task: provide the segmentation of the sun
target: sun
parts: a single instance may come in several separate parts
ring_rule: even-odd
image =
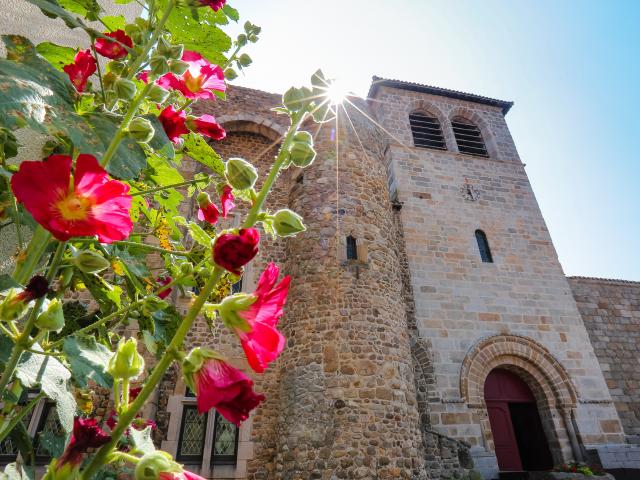
[[[350,93],[345,85],[339,79],[335,79],[330,81],[326,88],[326,95],[331,105],[334,106],[342,103],[349,94]]]

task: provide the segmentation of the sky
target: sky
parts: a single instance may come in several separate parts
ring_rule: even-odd
[[[263,28],[260,41],[247,50],[254,62],[236,84],[281,93],[291,86],[307,84],[309,76],[319,67],[358,95],[366,96],[372,75],[444,87],[516,102],[506,119],[527,172],[566,274],[640,281],[640,27],[640,2],[630,1],[462,0],[342,0],[229,0],[240,11],[241,21],[249,20]]]

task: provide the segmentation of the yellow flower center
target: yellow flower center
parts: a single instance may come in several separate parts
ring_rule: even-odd
[[[91,199],[74,193],[72,192],[60,200],[55,205],[55,207],[63,219],[69,221],[85,220],[88,216],[93,203]]]
[[[191,92],[196,93],[200,91],[203,81],[203,75],[193,76],[190,70],[187,70],[184,75],[183,78],[187,87]]]

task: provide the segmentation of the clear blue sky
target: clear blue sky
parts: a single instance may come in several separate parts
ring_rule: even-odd
[[[602,1],[424,0],[384,1],[372,0],[314,1],[292,0],[229,0],[243,16],[264,28],[260,42],[249,49],[255,63],[235,83],[278,93],[293,85],[302,85],[318,66],[330,76],[339,77],[352,91],[365,96],[372,75],[413,81],[515,101],[507,120],[549,228],[566,274],[640,280],[640,1]]]

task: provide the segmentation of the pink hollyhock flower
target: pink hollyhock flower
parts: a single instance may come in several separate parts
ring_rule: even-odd
[[[223,190],[221,196],[222,214],[223,218],[227,217],[229,211],[235,207],[235,203],[233,202],[234,198],[232,191],[232,187],[228,185],[224,185]]]
[[[180,136],[190,132],[185,123],[186,115],[185,111],[176,111],[172,105],[168,105],[159,115],[159,119],[168,137],[173,143],[177,143],[180,139]]]
[[[139,387],[131,387],[129,390],[129,401],[132,402],[135,400],[140,393],[143,387],[141,386],[137,386]]]
[[[171,472],[161,472],[159,475],[159,480],[206,480],[205,478],[191,472],[185,470],[179,473]]]
[[[214,244],[213,251],[213,259],[216,264],[237,275],[241,275],[241,268],[254,258],[258,252],[258,246],[260,238],[259,233],[256,229],[252,228],[241,229],[236,233],[224,233],[218,236]]]
[[[83,455],[88,449],[100,447],[110,441],[111,437],[98,426],[97,422],[94,418],[84,419],[79,417],[75,417],[71,439],[63,454],[58,461],[57,468],[59,468],[66,464],[70,464],[73,467],[79,466],[83,459]]]
[[[110,41],[103,38],[98,38],[95,42],[95,50],[101,55],[111,59],[119,59],[128,56],[128,52],[124,45],[132,49],[133,45],[132,39],[122,30],[120,29],[113,32],[103,34],[107,37],[112,38],[116,41]]]
[[[214,408],[226,419],[237,425],[248,418],[250,411],[257,407],[265,398],[263,394],[256,394],[253,390],[253,382],[241,371],[228,364],[215,352],[199,348],[195,348],[182,363],[186,382],[196,395],[199,413],[204,413]]]
[[[62,70],[68,75],[70,80],[78,92],[83,92],[86,87],[86,83],[89,77],[95,73],[97,68],[95,59],[89,49],[79,51],[75,56],[73,64],[65,65]]]
[[[226,0],[198,0],[199,4],[202,6],[208,6],[210,7],[216,12],[225,6]]]
[[[70,156],[62,155],[53,155],[44,161],[26,161],[21,163],[18,172],[11,177],[12,189],[18,201],[23,204],[37,222],[54,235],[58,240],[65,241],[72,237],[97,235],[100,242],[109,243],[127,238],[132,231],[133,225],[129,213],[132,201],[129,191],[129,185],[109,178],[107,173],[92,155],[82,154],[77,157],[74,175],[71,177],[72,160]],[[69,187],[73,177],[73,188]]]
[[[224,92],[226,89],[223,70],[217,65],[211,64],[198,53],[191,51],[185,51],[182,56],[182,60],[190,65],[185,73],[178,77],[172,73],[167,73],[155,82],[165,88],[171,88],[180,91],[186,98],[214,98],[214,91]]]
[[[218,221],[220,213],[217,207],[211,200],[209,195],[205,192],[202,192],[198,195],[197,200],[199,205],[199,209],[197,213],[197,218],[201,221],[205,221],[213,225]]]
[[[160,299],[164,299],[170,295],[172,291],[172,288],[167,288],[159,291],[157,294]],[[167,285],[173,281],[171,277],[165,276],[166,277],[161,277],[157,279],[157,283],[161,284],[162,285]]]
[[[212,115],[205,114],[199,117],[191,117],[187,119],[186,123],[190,130],[194,131],[215,140],[223,140],[226,136],[226,132],[223,128]]]
[[[229,297],[230,308],[226,309],[224,300],[220,312],[223,319],[233,328],[239,337],[248,362],[252,369],[259,373],[264,372],[270,362],[274,361],[284,349],[285,343],[285,338],[276,328],[279,320],[283,313],[283,307],[286,301],[291,280],[290,276],[286,276],[276,285],[279,274],[279,267],[271,262],[261,275],[255,291],[252,296],[256,299],[251,304],[241,301],[233,302],[233,297]]]

